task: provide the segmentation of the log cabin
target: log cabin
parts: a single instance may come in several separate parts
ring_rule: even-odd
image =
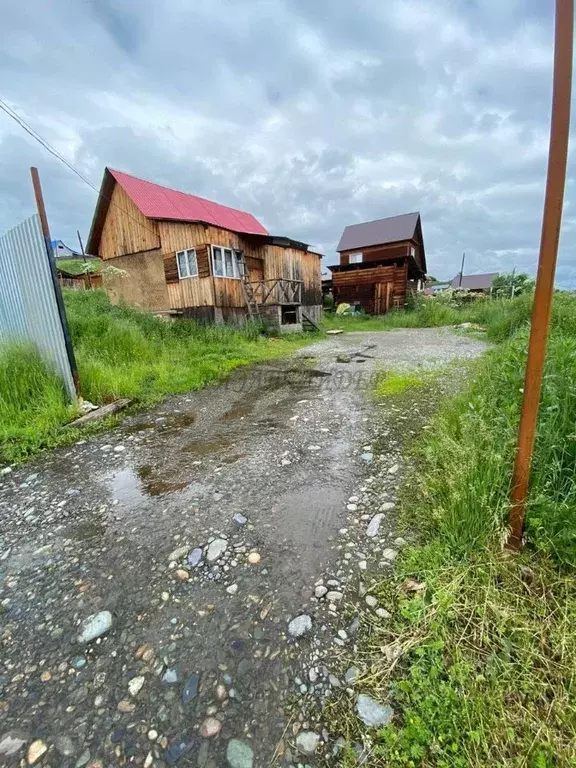
[[[420,215],[416,212],[348,226],[344,231],[337,247],[340,257],[340,264],[328,267],[332,272],[332,288],[335,304],[346,303],[360,307],[368,313],[383,314],[390,310],[405,307],[408,289],[418,290],[426,276],[426,260]]]
[[[311,250],[307,244],[289,238],[271,235],[253,215],[196,196],[158,185],[106,167],[87,245],[88,253],[99,257],[108,265],[119,269],[104,271],[104,287],[114,303],[122,299],[129,304],[154,311],[189,316],[208,322],[230,322],[240,324],[250,317],[274,325],[281,331],[299,330],[319,324],[321,317],[321,255]]]

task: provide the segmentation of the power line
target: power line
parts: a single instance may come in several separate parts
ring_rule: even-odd
[[[32,127],[0,98],[0,108],[19,125],[33,138],[37,141],[51,154],[63,163],[95,192],[100,195],[101,191],[95,186],[71,163],[64,157],[41,136]],[[156,236],[158,233],[141,221],[137,219],[124,209],[112,200],[110,195],[103,195],[106,200],[111,204],[116,206],[126,215],[141,226]]]

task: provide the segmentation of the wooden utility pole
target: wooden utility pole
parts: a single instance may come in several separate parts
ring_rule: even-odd
[[[535,437],[554,287],[554,282],[565,185],[570,117],[573,41],[574,0],[556,0],[554,65],[552,111],[547,179],[538,267],[526,368],[523,400],[512,484],[508,547],[517,550],[521,549],[526,502]]]
[[[86,258],[84,246],[81,237],[79,230],[77,230],[77,236],[79,243],[83,259],[84,264],[87,265],[88,263]],[[92,288],[92,283],[90,273],[87,268],[85,273],[88,279],[88,283],[90,288]]]
[[[466,254],[464,250],[462,257],[461,267],[459,281],[459,287],[463,286],[462,285],[463,276],[465,260],[465,258]]]
[[[45,242],[47,256],[54,289],[54,293],[60,318],[67,353],[75,389],[77,396],[79,393],[79,384],[78,371],[71,340],[59,281],[54,258],[49,227],[38,170],[36,167],[31,167],[30,170],[35,198]]]

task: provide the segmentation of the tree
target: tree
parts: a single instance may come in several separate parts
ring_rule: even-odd
[[[523,293],[529,292],[534,289],[535,281],[526,274],[512,272],[499,275],[493,279],[492,284],[493,295],[502,298],[507,298],[517,296]]]

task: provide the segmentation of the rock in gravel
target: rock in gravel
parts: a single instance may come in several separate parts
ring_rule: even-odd
[[[365,600],[366,604],[371,608],[376,608],[378,604],[378,601],[376,597],[372,595],[366,595]]]
[[[117,711],[124,714],[132,714],[135,710],[135,703],[125,699],[120,701],[117,705]]]
[[[0,475],[7,475],[11,473],[13,471],[11,467],[10,466],[6,466],[0,470]]]
[[[363,461],[367,463],[371,463],[373,460],[373,453],[369,452],[364,452],[366,453],[362,453],[360,457]]]
[[[328,590],[325,586],[321,585],[320,585],[315,588],[315,597],[319,599],[323,597],[327,594]]]
[[[189,739],[183,739],[177,742],[164,752],[163,758],[168,765],[175,765],[181,757],[189,753],[194,747],[197,740],[193,738]]]
[[[240,513],[236,513],[233,517],[233,522],[239,526],[243,526],[248,522],[247,517]]]
[[[48,750],[48,745],[40,739],[37,739],[32,742],[28,748],[27,753],[27,759],[28,765],[34,765]]]
[[[312,629],[312,620],[310,616],[305,614],[302,614],[291,620],[288,625],[288,632],[291,637],[297,638],[302,636]]]
[[[399,469],[399,465],[397,464],[395,464],[389,468],[388,471],[389,474],[395,474],[397,473]]]
[[[128,684],[128,689],[131,696],[135,697],[139,693],[143,686],[145,682],[145,678],[142,676],[138,676],[131,679]]]
[[[360,673],[359,669],[355,666],[351,666],[346,672],[344,676],[344,679],[347,684],[353,683],[358,677]]]
[[[62,755],[68,757],[74,755],[76,751],[76,747],[75,743],[69,735],[63,734],[55,737],[53,741],[54,746],[57,751]]]
[[[378,535],[381,523],[384,516],[382,512],[373,516],[369,523],[367,527],[366,534],[369,537],[374,537]]]
[[[399,537],[394,540],[394,545],[399,548],[406,545],[406,541],[403,537]]]
[[[202,723],[200,727],[200,731],[201,735],[205,738],[210,738],[217,735],[220,731],[222,726],[221,722],[215,717],[207,717]]]
[[[336,361],[340,363],[350,363],[351,361],[351,356],[346,354],[340,354],[336,356]]]
[[[381,608],[377,608],[375,612],[378,617],[383,619],[387,619],[391,617],[391,613],[385,609],[380,607]]]
[[[177,669],[173,668],[168,668],[164,673],[162,680],[163,683],[170,685],[174,684],[178,682],[178,673]]]
[[[357,699],[356,705],[356,709],[358,716],[367,727],[380,727],[389,723],[394,715],[393,709],[388,705],[382,705],[371,697],[365,694],[360,694]]]
[[[396,506],[394,502],[384,502],[380,507],[380,512],[385,512],[394,510]]]
[[[334,591],[329,591],[326,595],[326,599],[330,602],[337,602],[341,601],[343,597],[343,593],[339,591],[333,590]]]
[[[190,545],[182,545],[171,552],[168,558],[169,562],[177,562],[185,558],[188,553],[190,549]]]
[[[232,584],[226,588],[226,592],[231,595],[235,595],[237,593],[238,589],[238,585],[236,584]]]
[[[190,553],[187,559],[189,566],[195,567],[201,563],[203,555],[203,550],[200,548],[194,548]]]
[[[84,644],[100,637],[109,631],[112,626],[113,618],[110,611],[104,610],[90,616],[85,619],[80,626],[80,632],[77,639],[79,643]]]
[[[310,731],[303,731],[296,737],[296,746],[302,753],[310,755],[314,753],[320,741],[320,736],[314,732]]]
[[[13,732],[6,732],[0,739],[0,755],[10,756],[17,753],[25,743],[26,740]]]
[[[198,691],[200,676],[195,673],[189,676],[186,681],[183,687],[182,692],[182,703],[185,705],[196,698]]]
[[[252,552],[248,555],[247,559],[249,563],[254,565],[258,564],[261,560],[261,555],[257,552]]]
[[[252,768],[254,758],[253,751],[250,745],[244,741],[234,738],[228,742],[226,755],[228,763],[232,768]]]
[[[188,571],[184,569],[180,568],[175,571],[175,578],[179,580],[184,581],[188,580],[190,577],[190,575]]]
[[[390,548],[386,548],[382,553],[382,556],[387,560],[391,562],[395,560],[398,554],[396,550]]]
[[[223,555],[227,548],[227,541],[223,539],[216,539],[210,543],[207,552],[207,558],[208,562],[215,562]]]

